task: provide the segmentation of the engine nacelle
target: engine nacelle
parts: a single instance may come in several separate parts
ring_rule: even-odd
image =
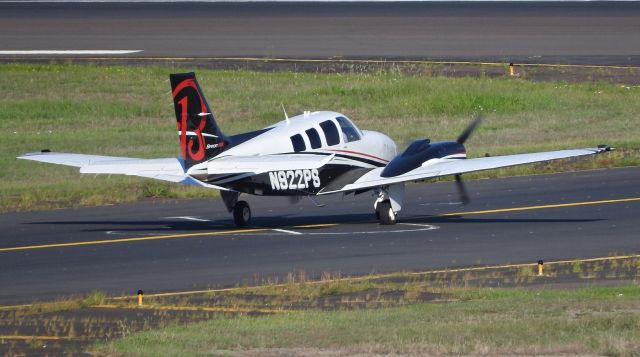
[[[400,175],[420,167],[423,163],[431,159],[449,157],[462,158],[466,158],[466,151],[465,146],[457,142],[441,142],[431,143],[429,139],[421,139],[412,142],[404,152],[394,158],[383,170],[381,174],[382,177],[392,177]]]

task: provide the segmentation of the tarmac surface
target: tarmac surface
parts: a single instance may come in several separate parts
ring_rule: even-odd
[[[399,223],[394,226],[381,226],[374,219],[372,204],[375,199],[368,194],[319,198],[326,207],[317,207],[306,198],[294,205],[285,198],[246,197],[254,215],[251,228],[238,230],[221,202],[204,200],[138,203],[134,204],[0,215],[0,304],[14,304],[99,290],[114,294],[132,294],[142,288],[146,293],[259,283],[267,279],[283,279],[289,273],[303,271],[310,277],[318,277],[324,272],[352,275],[491,264],[521,263],[595,257],[640,251],[640,167],[473,181],[466,183],[473,202],[465,207],[459,204],[454,182],[409,185]]]
[[[640,66],[640,2],[461,2],[355,3],[74,3],[0,3],[0,49],[0,58],[110,57],[130,58],[219,57],[355,58],[475,60],[526,63],[561,63]],[[137,50],[142,52],[127,54],[84,55],[78,54],[26,54],[11,55],[1,52],[18,50]]]

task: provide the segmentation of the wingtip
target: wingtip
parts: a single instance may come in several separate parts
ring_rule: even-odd
[[[35,156],[42,155],[47,152],[41,151],[37,152],[31,152],[23,154],[15,158],[20,159],[28,159],[31,157]]]
[[[601,144],[597,146],[598,151],[601,152],[613,151],[617,149],[614,147],[610,147],[609,145],[603,144]]]

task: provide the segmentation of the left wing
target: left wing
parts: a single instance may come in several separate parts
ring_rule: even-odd
[[[143,177],[166,181],[197,185],[227,190],[227,188],[209,184],[193,178],[190,174],[200,174],[199,170],[204,170],[205,173],[222,175],[244,173],[253,175],[270,171],[285,170],[294,167],[298,169],[316,169],[323,166],[333,159],[334,155],[267,155],[245,156],[228,156],[215,159],[194,166],[186,173],[182,160],[175,158],[147,159],[79,154],[72,153],[34,152],[18,157],[20,159],[78,167],[83,174],[117,174]]]
[[[322,191],[318,194],[327,194],[341,192],[347,192],[385,186],[397,183],[412,181],[419,181],[444,176],[518,165],[595,154],[612,149],[608,147],[599,147],[597,148],[592,148],[565,150],[491,157],[487,157],[468,159],[436,159],[430,160],[422,164],[422,166],[400,175],[392,177],[382,177],[381,174],[384,168],[377,168],[370,171],[363,175],[352,183],[346,185],[339,189],[330,191]]]
[[[176,158],[146,159],[79,154],[67,153],[43,152],[35,152],[26,154],[17,158],[21,159],[76,167],[80,167],[80,173],[91,174],[118,174],[136,176],[166,181],[197,185],[202,185],[209,186],[197,180],[195,180],[185,173],[184,169],[180,160]]]

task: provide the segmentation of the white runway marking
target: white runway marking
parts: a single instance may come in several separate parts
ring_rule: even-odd
[[[426,231],[435,230],[440,228],[439,226],[431,225],[427,225],[425,224],[422,228],[406,229],[393,230],[371,231],[362,231],[340,232],[317,232],[303,233],[309,235],[340,235],[361,234],[378,234],[401,233],[406,233],[411,232]]]
[[[319,232],[301,232],[287,229],[277,228],[262,228],[258,227],[259,230],[266,230],[264,231],[251,233],[258,236],[290,235],[323,236],[353,235],[351,234],[370,235],[385,234],[404,233],[426,231],[436,230],[441,227],[429,224],[407,223],[398,223],[398,225],[412,226],[405,229],[384,230],[378,230],[379,226],[376,226],[375,230],[363,231]],[[207,220],[189,216],[180,216],[176,217],[162,217],[165,219],[182,219],[196,221],[209,221]],[[130,235],[131,232],[114,230],[105,232],[108,235]],[[218,232],[223,236],[231,236],[246,235],[246,233],[240,233],[228,232],[230,233]],[[151,232],[141,235],[145,236],[166,235],[166,232]],[[160,227],[160,229],[172,229],[172,227]]]
[[[422,203],[418,205],[423,206],[440,205],[461,205],[464,203],[462,202],[445,202],[435,203],[429,202],[427,203]]]
[[[355,231],[329,232],[298,232],[281,229],[271,229],[275,232],[268,232],[254,233],[257,235],[278,235],[278,233],[284,233],[291,234],[312,236],[325,235],[345,235],[360,234],[364,235],[377,234],[404,233],[424,231],[436,230],[440,228],[439,226],[424,224],[400,223],[398,224],[405,224],[403,225],[415,226],[415,228],[388,230]],[[229,235],[235,235],[234,233]]]
[[[174,217],[162,217],[165,219],[179,219],[192,221],[205,222],[210,222],[210,220],[200,218],[189,216],[178,216]]]
[[[137,53],[143,52],[143,50],[1,50],[0,55],[117,55]]]
[[[426,227],[436,227],[428,224],[424,224],[408,223],[398,223],[398,224],[411,226]]]
[[[114,230],[110,231],[106,231],[105,234],[110,235],[125,235],[129,236],[133,233],[132,232],[126,231],[119,231]],[[150,232],[148,233],[139,233],[140,236],[158,236],[165,235],[168,233],[166,232]],[[160,229],[173,229],[170,227],[160,227]]]
[[[290,230],[280,229],[271,229],[274,231],[285,233],[293,234],[295,235],[299,235],[303,234],[303,233]]]

